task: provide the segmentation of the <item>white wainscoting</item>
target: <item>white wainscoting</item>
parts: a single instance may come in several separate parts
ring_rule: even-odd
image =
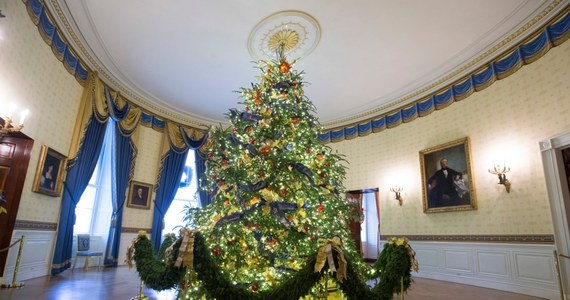
[[[118,265],[126,265],[125,261],[126,259],[126,255],[128,247],[131,243],[133,239],[135,239],[138,235],[138,233],[134,233],[122,232],[121,235],[120,242],[120,246],[118,260]],[[150,239],[150,234],[148,234],[148,235]]]
[[[413,241],[409,243],[415,251],[419,266],[419,273],[412,272],[413,276],[447,281],[484,287],[513,292],[551,299],[560,299],[559,289],[557,280],[553,253],[554,245],[528,244],[449,242],[433,242]],[[382,241],[381,249],[386,241]]]
[[[22,235],[25,235],[21,258],[16,279],[17,282],[29,279],[49,275],[51,268],[51,261],[56,233],[55,231],[21,230],[15,230],[13,233],[11,244],[19,240]],[[13,276],[19,247],[19,243],[9,250],[9,252],[3,278],[4,283],[11,283]]]

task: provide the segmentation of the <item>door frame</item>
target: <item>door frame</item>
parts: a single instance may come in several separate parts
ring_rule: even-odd
[[[555,246],[559,254],[570,256],[570,197],[569,184],[566,177],[564,163],[561,150],[570,147],[570,131],[545,139],[539,142],[543,165],[548,196],[551,210],[555,242]],[[559,264],[561,280],[566,299],[570,296],[570,259],[559,257]]]

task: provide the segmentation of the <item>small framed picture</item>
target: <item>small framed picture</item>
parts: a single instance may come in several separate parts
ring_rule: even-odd
[[[31,191],[55,197],[61,196],[63,182],[66,169],[67,157],[60,153],[45,145],[42,146],[35,177]]]
[[[151,197],[153,190],[153,186],[150,184],[134,181],[132,181],[130,185],[129,196],[128,195],[127,207],[137,208],[144,209],[150,209]]]
[[[471,168],[469,141],[467,137],[420,151],[420,162],[422,179],[423,201],[423,209],[425,213],[471,210],[477,209],[477,205]]]

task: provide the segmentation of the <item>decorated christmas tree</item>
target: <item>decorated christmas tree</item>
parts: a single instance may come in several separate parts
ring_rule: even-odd
[[[253,290],[267,290],[303,267],[308,256],[317,252],[319,239],[329,240],[336,236],[345,242],[345,252],[352,257],[357,257],[354,245],[351,241],[348,222],[353,212],[344,195],[343,181],[345,173],[341,155],[331,153],[331,149],[318,141],[320,126],[314,114],[314,107],[304,94],[302,74],[293,71],[289,62],[280,56],[278,60],[260,63],[260,82],[240,91],[244,110],[232,109],[228,115],[232,125],[226,129],[217,128],[211,132],[206,175],[202,183],[213,196],[213,203],[198,213],[196,220],[200,231],[207,232],[206,243],[211,248],[216,262],[229,276],[230,280],[251,285]]]
[[[393,293],[409,286],[410,263],[409,246],[403,241],[389,243],[397,248],[403,268],[390,280],[383,280],[385,287],[377,286],[376,293],[365,285],[366,280],[378,275],[377,271],[386,266],[367,267],[350,237],[349,223],[351,219],[361,220],[361,211],[346,200],[342,183],[345,175],[345,160],[319,141],[318,136],[321,128],[314,114],[315,108],[304,94],[302,72],[296,72],[282,54],[278,54],[276,60],[259,62],[260,76],[258,82],[240,90],[243,109],[231,109],[227,116],[231,126],[212,128],[205,152],[207,170],[200,184],[212,197],[212,203],[202,209],[189,211],[188,219],[193,225],[183,231],[175,244],[173,237],[163,248],[172,244],[159,258],[151,261],[143,234],[134,244],[137,269],[148,286],[159,289],[177,286],[180,290],[180,298],[255,299],[298,299],[308,294],[324,275],[334,273],[334,277],[350,299],[378,298],[380,290],[389,299]]]

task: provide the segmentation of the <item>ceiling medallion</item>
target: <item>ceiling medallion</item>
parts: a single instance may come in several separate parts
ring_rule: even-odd
[[[321,34],[319,24],[312,16],[300,11],[281,11],[267,17],[257,24],[249,35],[248,42],[248,49],[251,55],[255,60],[272,59],[276,58],[276,50],[279,45],[283,45],[287,57],[292,60],[299,59],[305,57],[313,51],[319,42]]]
[[[298,45],[299,39],[299,34],[293,30],[285,29],[276,33],[269,38],[268,45],[269,49],[275,52],[280,45],[282,45],[285,52],[291,51],[293,49]]]

